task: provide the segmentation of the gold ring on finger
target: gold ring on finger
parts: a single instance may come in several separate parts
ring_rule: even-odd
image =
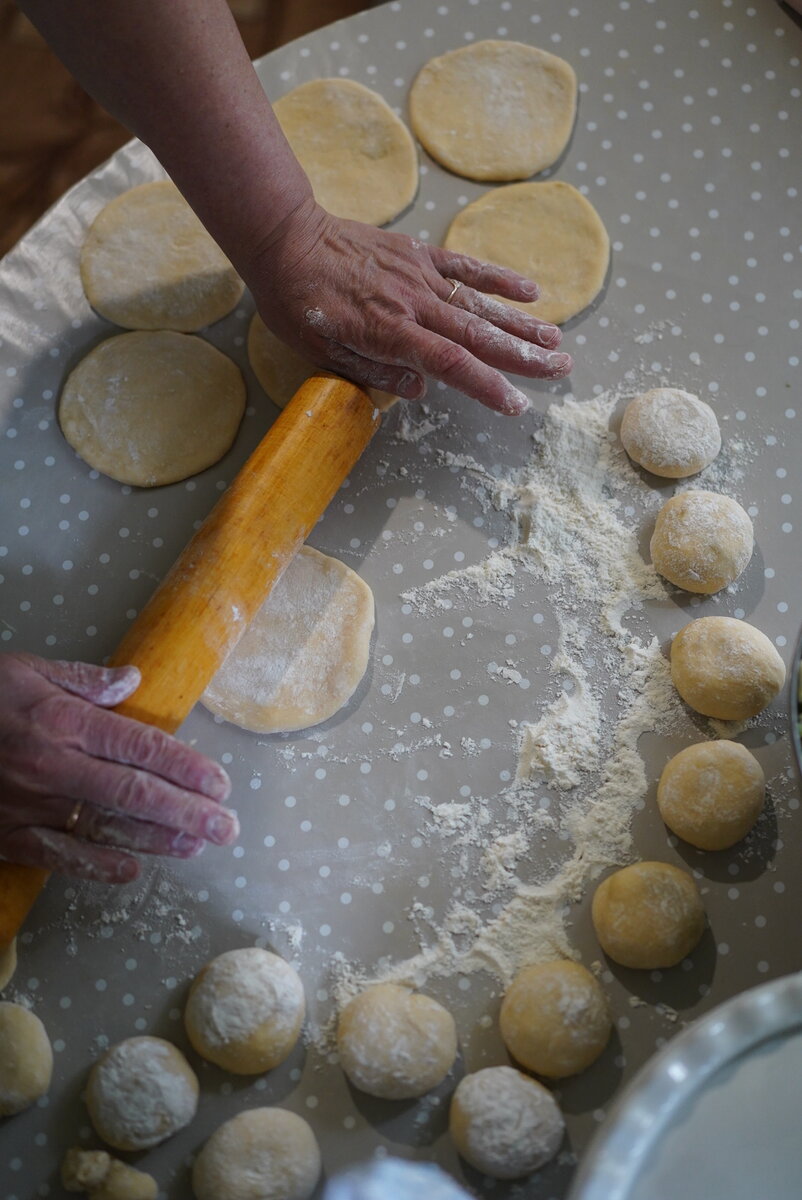
[[[83,800],[79,800],[74,805],[64,825],[64,832],[69,833],[74,831],[78,823],[85,803]]]
[[[457,292],[462,285],[462,282],[447,278],[446,281],[452,284],[451,290],[445,302],[448,304],[452,302]]]

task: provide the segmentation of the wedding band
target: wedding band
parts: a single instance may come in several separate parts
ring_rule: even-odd
[[[77,801],[74,805],[64,825],[64,831],[70,833],[74,831],[78,823],[84,805],[84,801]]]
[[[445,302],[450,305],[455,295],[459,289],[462,285],[461,281],[456,281],[449,279],[446,280],[452,284],[451,291]]]

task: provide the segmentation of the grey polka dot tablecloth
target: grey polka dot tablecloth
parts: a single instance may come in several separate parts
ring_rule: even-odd
[[[713,403],[735,465],[731,490],[755,518],[758,551],[738,588],[691,610],[745,616],[768,634],[788,662],[802,616],[798,465],[802,444],[799,331],[802,290],[799,220],[802,27],[774,0],[580,0],[448,0],[402,0],[356,16],[274,52],[257,66],[271,97],[314,77],[341,75],[374,87],[404,116],[409,84],[428,57],[488,36],[527,41],[568,58],[581,81],[577,125],[566,154],[546,175],[570,181],[591,198],[611,234],[612,264],[603,294],[565,333],[577,365],[569,383],[528,387],[534,412],[506,421],[444,388],[433,388],[425,409],[393,413],[309,540],[358,569],[377,595],[377,628],[369,673],[347,710],[305,736],[257,737],[218,722],[198,707],[181,736],[221,759],[232,775],[242,843],[185,864],[147,864],[140,882],[114,892],[52,879],[21,935],[19,971],[6,995],[32,1005],[49,1029],[56,1055],[52,1091],[36,1107],[0,1127],[0,1199],[61,1195],[56,1166],[69,1143],[94,1144],[80,1095],[88,1066],[107,1044],[146,1030],[186,1045],[180,1015],[188,981],[207,957],[239,944],[268,944],[301,969],[315,1028],[330,1016],[332,961],[374,964],[415,954],[432,923],[442,917],[457,885],[446,832],[428,827],[421,804],[484,797],[492,807],[515,772],[515,721],[536,718],[557,636],[553,597],[534,579],[507,606],[478,605],[465,594],[423,613],[400,595],[448,571],[478,562],[504,541],[508,518],[481,502],[447,452],[472,456],[493,472],[523,463],[548,400],[674,383]],[[202,333],[244,368],[250,404],[234,448],[217,466],[182,484],[140,492],[98,476],[73,455],[60,435],[54,412],[64,372],[114,328],[89,311],[76,270],[83,231],[111,195],[162,173],[148,152],[134,143],[66,195],[0,266],[0,634],[3,649],[98,661],[108,653],[275,416],[248,369],[244,345],[251,301]],[[653,794],[634,822],[637,853],[689,864],[703,887],[712,933],[691,963],[658,979],[603,971],[617,1022],[612,1046],[590,1073],[559,1088],[569,1130],[564,1154],[537,1177],[513,1188],[484,1181],[459,1163],[444,1131],[452,1081],[421,1102],[393,1106],[350,1091],[325,1044],[302,1045],[281,1068],[255,1080],[230,1077],[192,1057],[203,1087],[197,1121],[141,1161],[174,1200],[191,1196],[187,1163],[217,1123],[250,1105],[279,1103],[308,1117],[320,1140],[327,1172],[380,1151],[439,1161],[480,1194],[563,1197],[578,1156],[621,1085],[677,1028],[747,986],[801,968],[799,815],[783,699],[744,737],[773,783],[768,816],[747,848],[709,857],[669,844],[652,799],[667,745],[657,735],[642,740]],[[506,1061],[495,1027],[499,984],[476,974],[432,981],[429,990],[453,1008],[460,1028],[463,1070]],[[421,152],[420,194],[393,227],[437,243],[457,210],[488,188],[447,174]],[[570,937],[586,964],[599,958],[584,899],[571,913]],[[688,615],[670,593],[652,612],[654,632],[665,640]],[[527,690],[487,668],[512,659]]]

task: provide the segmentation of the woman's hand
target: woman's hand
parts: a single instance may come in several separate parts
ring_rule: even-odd
[[[201,852],[207,840],[220,844],[231,843],[239,833],[236,817],[221,805],[231,792],[228,776],[220,766],[160,730],[105,710],[130,696],[141,682],[136,667],[111,669],[83,663],[50,661],[22,653],[0,656],[0,859],[47,868],[75,877],[113,883],[130,881],[139,874],[139,863],[130,851],[189,858]]]
[[[506,371],[534,378],[559,379],[570,372],[571,356],[555,352],[561,338],[561,330],[483,293],[494,292],[512,300],[533,301],[538,294],[536,285],[513,272],[407,237],[330,215],[311,199],[303,200],[265,242],[245,276],[264,320],[281,338],[317,364],[362,384],[414,400],[425,393],[425,375],[440,380],[501,413],[516,415],[528,408],[528,398],[500,373]]]

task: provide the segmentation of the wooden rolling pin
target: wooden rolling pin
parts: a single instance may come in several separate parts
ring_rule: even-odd
[[[336,377],[319,374],[306,381],[280,415],[140,613],[109,660],[111,665],[135,664],[142,672],[142,682],[133,696],[114,711],[174,733],[182,723],[328,505],[380,425],[380,414],[370,397],[357,386]],[[0,863],[0,953],[12,942],[49,874],[38,868]]]

